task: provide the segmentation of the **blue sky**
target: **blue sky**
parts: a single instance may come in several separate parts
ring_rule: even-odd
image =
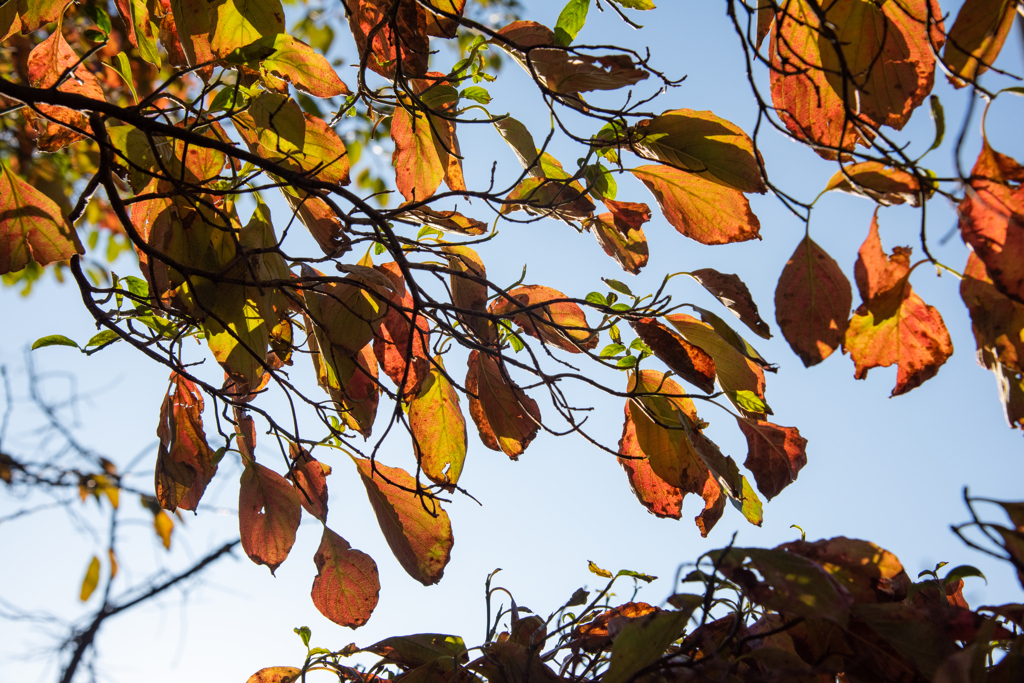
[[[553,221],[503,227],[497,240],[479,249],[493,281],[511,284],[529,264],[527,280],[579,296],[603,288],[600,277],[620,278],[637,292],[654,290],[665,273],[711,267],[742,276],[776,336],[755,345],[781,369],[768,377],[767,397],[779,424],[798,426],[808,441],[808,464],[794,484],[766,506],[764,527],[752,527],[731,507],[706,540],[691,522],[703,503],[688,496],[680,522],[655,519],[635,501],[620,465],[579,438],[540,436],[517,463],[482,447],[473,435],[462,484],[483,504],[459,496],[449,507],[456,538],[451,562],[440,584],[426,589],[407,576],[390,554],[348,458],[322,456],[333,467],[329,525],[376,560],[381,572],[381,601],[369,625],[353,633],[322,618],[308,599],[319,526],[304,522],[291,556],[274,577],[242,556],[222,562],[184,598],[180,592],[109,623],[100,636],[104,680],[241,680],[263,666],[300,663],[305,652],[291,628],[308,624],[315,644],[337,649],[353,641],[365,646],[387,635],[424,631],[457,633],[473,644],[483,638],[483,580],[493,569],[519,602],[545,614],[566,600],[577,587],[601,582],[586,570],[588,559],[610,569],[628,568],[660,576],[640,597],[656,604],[672,593],[676,566],[727,542],[735,531],[740,545],[772,546],[798,537],[797,523],[814,539],[841,535],[873,541],[898,555],[912,576],[940,561],[978,565],[990,581],[971,580],[965,592],[971,605],[1021,601],[1021,590],[1012,570],[962,546],[948,527],[966,519],[961,489],[992,498],[1021,499],[1022,435],[1006,427],[992,374],[976,365],[971,325],[954,277],[919,267],[911,282],[922,298],[942,312],[956,351],[934,379],[905,396],[889,399],[896,369],[873,369],[866,381],[854,381],[852,361],[838,353],[809,371],[789,349],[774,323],[773,294],[780,271],[803,235],[804,226],[768,195],[750,201],[762,224],[763,242],[706,248],[682,237],[658,215],[644,228],[651,245],[651,261],[639,278],[622,273],[590,236]],[[657,11],[635,17],[647,27],[633,32],[608,12],[593,11],[577,43],[618,43],[652,53],[652,62],[686,82],[665,94],[651,109],[708,109],[750,131],[756,114],[724,2],[663,1]],[[120,344],[89,359],[63,347],[33,353],[40,372],[72,373],[85,396],[78,418],[82,441],[124,463],[146,448],[155,458],[155,426],[167,373]],[[86,563],[104,546],[61,510],[0,526],[6,562],[0,563],[4,599],[30,611],[69,615],[84,613],[76,598]],[[157,544],[141,510],[124,529],[132,548],[122,559],[122,582],[142,579],[153,566],[181,567],[236,533],[238,462],[226,459],[197,517],[188,516],[169,554]],[[9,368],[16,391],[24,394],[24,349],[40,335],[59,333],[84,341],[94,330],[74,288],[47,280],[27,300],[0,290],[7,333],[0,338],[0,362]],[[867,233],[874,205],[865,199],[832,193],[817,203],[810,232],[851,277],[857,250]],[[812,199],[837,169],[810,151],[776,134],[766,134],[761,147],[771,179],[804,200]],[[23,658],[48,644],[46,628],[0,620],[0,679],[51,680],[56,674],[53,656]],[[550,124],[524,73],[511,64],[491,88],[491,113],[509,112],[541,136]],[[491,126],[459,130],[470,184],[487,178],[495,161],[500,178],[519,171],[516,160]],[[988,115],[989,140],[1001,152],[1024,160],[1024,139],[1019,133],[1022,99],[1002,96]],[[928,205],[933,253],[954,268],[962,268],[968,253],[958,236],[938,244],[955,223],[954,209],[937,199]],[[621,433],[622,401],[573,390],[570,396],[595,408],[590,432],[612,446]],[[883,208],[879,217],[885,249],[910,244],[919,255],[917,213],[908,207]],[[747,447],[731,418],[708,408],[709,436],[741,462]],[[948,131],[958,129],[968,96],[952,90],[939,74],[935,91],[945,106]],[[712,297],[688,278],[675,278],[669,288],[674,297],[725,314]],[[899,139],[913,140],[912,151],[927,149],[934,130],[926,108],[920,108]],[[1018,73],[1024,71],[1024,51],[1015,29],[997,65]],[[524,16],[552,26],[561,3],[527,2]],[[380,452],[384,463],[409,467],[409,445],[394,438]],[[618,199],[655,203],[638,181],[622,176]],[[939,175],[949,175],[952,161],[948,142],[928,158]],[[561,139],[550,150],[568,167],[582,153]],[[962,160],[969,169],[979,145],[977,116]],[[594,378],[624,387],[624,374],[594,371]],[[4,492],[0,497],[0,517],[22,505]],[[26,417],[12,431],[28,444],[31,424]],[[59,396],[65,375],[55,374],[46,386]],[[465,213],[488,219],[484,206],[461,205]],[[147,489],[152,474],[141,474],[135,484]],[[115,267],[124,276],[133,266],[124,260]]]

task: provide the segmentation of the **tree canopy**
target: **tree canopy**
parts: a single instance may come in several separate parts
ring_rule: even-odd
[[[746,64],[755,125],[748,131],[693,102],[680,109],[681,75],[640,50],[585,42],[588,13],[600,10],[636,29],[662,11],[647,0],[569,0],[551,27],[532,20],[509,0],[346,0],[336,7],[285,7],[280,0],[11,0],[0,7],[0,275],[25,293],[51,271],[94,319],[97,331],[86,339],[67,329],[34,341],[33,350],[64,345],[86,354],[138,354],[167,369],[168,387],[152,416],[158,441],[151,491],[125,486],[117,464],[75,446],[85,463],[73,466],[0,451],[0,477],[11,486],[71,486],[117,510],[122,492],[143,501],[165,546],[180,510],[198,512],[226,457],[241,463],[237,513],[241,549],[273,574],[289,558],[304,516],[321,528],[310,601],[328,620],[355,629],[370,620],[382,589],[376,559],[346,541],[348,521],[329,516],[331,500],[365,492],[387,545],[406,574],[428,587],[441,581],[455,542],[449,509],[454,498],[487,495],[459,485],[470,451],[488,449],[518,461],[542,432],[617,460],[639,504],[658,517],[680,519],[686,494],[700,500],[694,533],[705,537],[727,512],[757,527],[816,454],[790,415],[776,424],[766,384],[786,381],[754,345],[779,333],[806,367],[848,354],[855,379],[895,365],[893,397],[924,390],[954,353],[943,313],[919,294],[935,276],[958,282],[981,364],[993,373],[1009,427],[1024,428],[1024,365],[1018,356],[1024,333],[1024,168],[985,124],[990,107],[1019,107],[1020,86],[989,87],[1014,77],[994,65],[1020,7],[1016,1],[968,0],[951,16],[934,0],[723,0],[735,43]],[[419,634],[366,647],[400,677],[484,678],[490,683],[565,678],[612,683],[663,677],[751,680],[958,680],[961,673],[1013,681],[1023,663],[1020,606],[969,608],[962,581],[981,572],[966,564],[911,581],[895,556],[871,543],[841,537],[768,549],[732,547],[702,555],[686,579],[699,589],[674,592],[666,609],[577,595],[546,619],[497,609],[478,657],[471,660],[461,638]],[[760,266],[778,272],[773,316],[761,314],[772,293],[749,288],[741,275],[685,262],[646,289],[633,279],[659,251],[767,240],[751,199],[771,195],[806,229],[788,260]],[[604,251],[612,278],[556,287],[524,264],[519,279],[491,279],[484,256],[540,220]],[[857,254],[830,254],[812,238],[829,220],[814,208],[827,192],[854,193],[877,206]],[[830,161],[835,171],[816,188],[793,188],[775,177],[761,150],[768,135],[801,143],[794,153]],[[1010,522],[988,522],[969,497],[973,528],[987,534],[989,550],[1024,572],[1024,527],[1018,503],[999,503]],[[363,683],[384,673],[347,666],[334,644],[311,651],[303,669],[267,671],[260,680],[286,681],[314,666]],[[944,263],[927,210],[939,203],[955,205],[967,262]],[[105,584],[103,619],[133,603],[108,601],[117,566],[112,522],[108,557],[89,561],[81,599]],[[960,90],[969,113],[954,134],[933,87],[943,77]],[[520,67],[531,89],[516,111],[489,106]],[[916,236],[906,247],[888,231],[894,204],[916,209]],[[707,429],[732,423],[747,445],[743,463],[717,446]],[[976,159],[960,159],[975,108],[981,113],[982,143]],[[680,275],[718,301],[714,310],[682,299]],[[330,474],[351,467],[363,489],[336,490]],[[953,148],[955,174],[933,171],[935,151]],[[75,636],[74,658],[90,647],[101,620]],[[622,424],[619,442],[606,442],[593,427],[611,420]],[[932,115],[929,135],[909,126],[913,113]],[[680,235],[644,233],[658,215]],[[650,577],[628,569],[615,577],[593,564],[595,574],[643,582]],[[614,397],[622,412],[600,412],[597,397]],[[126,257],[137,259],[136,275],[114,273]],[[491,163],[489,174],[466,171],[480,157]]]

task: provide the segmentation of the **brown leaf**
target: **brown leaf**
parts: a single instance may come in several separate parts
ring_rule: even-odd
[[[884,206],[908,203],[913,207],[919,207],[921,199],[921,185],[913,175],[905,171],[887,166],[879,162],[868,161],[848,165],[834,175],[829,181],[824,191],[834,190],[851,194],[865,196]],[[930,187],[925,194],[926,198],[931,195]]]
[[[403,397],[415,396],[419,392],[420,386],[430,372],[429,347],[429,323],[422,315],[413,316],[412,311],[414,304],[412,297],[405,289],[405,283],[397,264],[391,262],[376,267],[395,283],[396,289],[387,312],[373,341],[373,352],[385,373],[401,390]],[[415,326],[409,322],[414,319]]]
[[[419,488],[416,480],[404,470],[385,466],[366,459],[353,459],[358,469],[380,527],[395,557],[409,575],[424,585],[433,585],[439,581],[449,560],[454,540],[448,515],[437,500],[416,492]]]
[[[613,619],[616,625],[621,625],[631,620],[662,611],[661,609],[643,602],[629,602],[614,608],[603,611],[590,621],[577,627],[572,633],[572,641],[579,641],[579,647],[588,652],[598,653],[612,644],[614,635],[622,628],[617,629],[612,625]]]
[[[293,461],[288,478],[292,480],[298,493],[299,501],[304,509],[312,516],[325,523],[327,518],[328,510],[328,493],[326,477],[331,474],[331,467],[321,463],[312,457],[306,449],[292,442],[289,446],[289,453]]]
[[[85,253],[76,232],[64,217],[55,203],[0,162],[0,275],[21,270],[31,261],[44,265],[67,259],[76,254]]]
[[[302,671],[294,667],[286,666],[276,666],[261,669],[248,678],[246,683],[293,683],[302,676]]]
[[[706,507],[695,517],[695,523],[703,538],[705,539],[723,515],[727,498],[723,493],[721,487],[710,474],[705,482],[702,494]]]
[[[486,318],[472,315],[471,311],[487,313],[487,305],[488,289],[486,285],[476,280],[486,280],[486,271],[483,263],[476,251],[468,247],[459,245],[445,245],[443,250],[447,257],[451,271],[450,280],[451,298],[453,305],[462,310],[456,311],[456,315],[460,322],[475,333],[483,345],[491,345],[497,341],[497,330],[494,323]]]
[[[813,542],[799,541],[784,544],[779,547],[828,567],[830,574],[849,591],[857,603],[899,602],[906,598],[912,581],[895,555],[870,542],[842,537]]]
[[[1012,0],[966,0],[960,9],[948,35],[943,60],[951,73],[947,76],[954,87],[963,88],[994,64],[1013,25],[1016,3]]]
[[[595,216],[593,221],[587,223],[585,227],[592,232],[606,254],[612,257],[627,272],[637,275],[647,263],[649,256],[647,241],[641,226],[652,218],[649,206],[643,203],[619,202],[607,199],[603,200],[611,211]]]
[[[522,391],[505,373],[503,366],[491,355],[473,350],[469,356],[466,388],[470,398],[470,413],[477,427],[484,445],[493,450],[501,450],[514,460],[518,459],[539,431],[541,416],[536,402]]]
[[[750,209],[748,201],[740,191],[702,178],[699,174],[661,165],[649,165],[632,169],[632,173],[645,184],[655,197],[667,220],[680,233],[703,244],[722,244],[759,239],[760,222]]]
[[[630,323],[642,341],[650,347],[656,357],[663,361],[670,369],[684,379],[707,393],[714,391],[716,373],[714,359],[703,350],[691,344],[654,318],[643,318]]]
[[[398,0],[397,4],[391,0],[355,0],[347,4],[349,25],[354,37],[361,58],[371,70],[389,79],[393,77],[400,64],[405,77],[420,77],[426,73],[429,54],[426,11],[414,0]],[[396,30],[392,27],[392,16]]]
[[[467,451],[467,433],[465,419],[459,404],[459,394],[445,375],[442,360],[438,356],[421,386],[419,394],[409,402],[409,424],[417,449],[419,462],[424,474],[432,481],[442,486],[453,487],[458,481],[462,471]]]
[[[677,488],[667,483],[655,474],[647,457],[641,449],[637,440],[636,427],[630,416],[629,405],[627,402],[622,436],[619,442],[619,452],[623,457],[617,459],[626,472],[633,493],[649,512],[659,517],[679,519],[681,515],[683,493]]]
[[[378,602],[380,587],[377,566],[371,557],[351,547],[347,541],[325,526],[319,547],[314,557],[317,573],[312,586],[311,596],[314,604],[323,615],[335,623],[352,628],[357,628],[367,622]]]
[[[193,383],[176,373],[171,373],[172,390],[166,395],[161,407],[157,434],[160,442],[155,472],[155,490],[160,506],[172,511],[178,508],[195,511],[206,488],[217,471],[216,455],[207,443],[202,423],[203,399]]]
[[[322,347],[315,334],[308,337],[308,344],[319,384],[329,393],[344,424],[358,432],[366,438],[371,435],[379,401],[378,367],[371,345],[367,344],[359,353],[353,356],[339,346],[325,343]]]
[[[848,318],[852,305],[852,291],[848,280],[839,265],[807,235],[789,259],[780,277],[775,294],[776,319],[780,329],[793,350],[807,367],[820,363],[842,344],[848,324]]]
[[[478,236],[486,233],[488,224],[482,221],[465,216],[455,211],[437,211],[427,207],[421,207],[416,209],[411,209],[404,212],[404,216],[410,220],[418,222],[424,225],[444,232],[466,236]]]
[[[864,303],[858,308],[849,324],[844,341],[844,352],[849,352],[856,365],[855,379],[865,379],[870,368],[898,365],[897,383],[891,395],[896,396],[910,391],[935,375],[952,353],[953,349],[949,334],[938,311],[924,303],[913,291],[909,283],[909,248],[896,248],[892,256],[887,258],[881,244],[876,216],[872,221],[868,238],[860,249],[855,271],[857,283]]]
[[[706,268],[693,271],[688,274],[703,286],[749,328],[759,336],[765,339],[771,339],[771,333],[768,326],[759,315],[757,307],[749,290],[745,284],[737,275],[721,273],[711,268]]]
[[[795,427],[784,427],[763,421],[741,418],[736,419],[747,441],[749,453],[743,465],[752,472],[760,492],[769,500],[776,496],[787,486],[795,481],[799,472],[806,464],[806,441]]]
[[[570,301],[558,301],[569,298],[564,294],[554,289],[538,285],[518,286],[509,291],[506,296],[499,296],[490,306],[490,313],[512,320],[527,334],[559,349],[572,353],[578,353],[595,348],[599,337],[590,330],[584,313],[580,306]]]
[[[1024,304],[1024,186],[1019,184],[1024,178],[1024,169],[1014,160],[993,150],[986,140],[969,180],[969,189],[958,208],[962,236],[984,263],[990,278],[1001,293]]]
[[[299,495],[293,486],[277,473],[257,463],[248,461],[243,469],[239,499],[239,520],[242,548],[254,563],[268,566],[273,574],[278,566],[287,558],[294,542],[301,515],[301,507]]]
[[[352,283],[338,282],[320,283],[303,290],[303,295],[309,315],[315,325],[314,331],[321,337],[320,346],[326,348],[328,342],[339,347],[352,356],[357,354],[371,342],[390,308],[383,303],[389,296],[389,290],[365,274],[356,273],[345,277]],[[325,279],[324,274],[303,264],[302,277],[308,280]]]

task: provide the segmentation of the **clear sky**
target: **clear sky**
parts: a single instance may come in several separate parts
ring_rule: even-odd
[[[579,438],[540,436],[517,463],[482,447],[473,433],[462,484],[481,502],[458,496],[449,508],[456,537],[452,559],[440,584],[426,589],[402,572],[383,539],[348,458],[320,453],[332,467],[329,525],[378,561],[382,587],[380,604],[369,624],[355,633],[326,621],[308,599],[320,526],[305,521],[291,555],[274,577],[240,554],[217,565],[187,596],[174,591],[155,604],[109,622],[101,633],[98,673],[106,681],[241,680],[265,665],[300,665],[305,652],[292,627],[309,625],[315,645],[338,649],[352,641],[364,646],[390,634],[449,631],[479,643],[484,629],[483,580],[493,569],[519,602],[546,615],[582,586],[602,583],[586,570],[588,559],[612,570],[627,568],[660,576],[640,597],[656,604],[675,591],[671,580],[679,564],[727,543],[735,531],[740,545],[772,546],[799,537],[789,525],[800,524],[811,540],[841,535],[870,540],[897,554],[912,576],[940,561],[980,566],[990,581],[970,580],[965,592],[971,605],[1022,601],[1021,589],[1011,569],[964,547],[948,527],[967,518],[961,489],[992,498],[1023,499],[1022,435],[1006,426],[992,374],[977,365],[970,322],[954,277],[919,267],[911,282],[922,298],[942,312],[956,351],[936,377],[906,396],[890,399],[896,369],[873,369],[866,381],[854,381],[852,361],[838,352],[818,367],[806,370],[778,332],[773,311],[774,284],[805,228],[770,195],[750,201],[762,224],[763,242],[705,248],[677,234],[658,214],[646,227],[652,259],[640,277],[625,275],[591,238],[555,221],[503,227],[497,240],[479,249],[493,281],[511,284],[529,263],[527,280],[579,296],[604,288],[599,277],[621,278],[636,292],[653,291],[665,273],[711,267],[742,276],[776,336],[755,346],[781,369],[768,377],[767,398],[779,424],[797,426],[808,440],[808,464],[794,484],[765,506],[763,528],[751,527],[731,506],[708,539],[702,539],[692,521],[703,501],[688,496],[681,521],[658,520],[637,503],[617,462]],[[578,43],[617,44],[651,50],[653,63],[686,82],[665,94],[651,109],[708,109],[750,131],[756,112],[724,1],[662,0],[659,10],[635,17],[647,27],[635,33],[608,12],[592,12]],[[70,372],[86,398],[77,414],[81,440],[121,463],[147,451],[136,486],[150,487],[158,409],[168,374],[121,344],[88,358],[68,348],[48,348],[32,354],[38,370],[53,373],[47,390],[60,397]],[[105,547],[61,509],[0,525],[0,597],[34,614],[84,615],[76,596],[89,557]],[[178,526],[170,554],[157,544],[141,509],[124,529],[132,549],[121,558],[120,587],[141,579],[156,565],[179,569],[236,533],[238,463],[228,457],[196,516]],[[0,338],[0,356],[20,397],[25,393],[24,350],[39,336],[60,332],[82,342],[94,332],[74,287],[47,280],[26,300],[10,290],[0,291],[5,333]],[[874,205],[866,199],[832,193],[817,203],[810,232],[851,277],[857,250],[866,236]],[[52,626],[0,620],[0,680],[51,680],[57,675]],[[804,200],[812,199],[837,169],[810,151],[776,134],[766,134],[760,146],[772,180]],[[470,185],[484,181],[496,161],[500,178],[519,171],[516,160],[491,127],[459,129]],[[491,88],[493,113],[511,112],[542,138],[548,119],[524,73],[512,64]],[[1002,97],[989,115],[988,136],[997,150],[1024,160],[1020,123],[1023,99]],[[932,249],[938,258],[959,270],[968,254],[958,235],[940,245],[939,238],[956,225],[954,209],[936,200],[928,205]],[[571,396],[596,408],[589,427],[597,439],[614,446],[621,432],[622,401],[576,391]],[[897,206],[879,212],[883,246],[918,245],[918,213]],[[705,408],[710,435],[727,454],[742,462],[747,447],[732,418]],[[936,92],[945,106],[948,131],[957,131],[968,101],[938,74]],[[709,294],[688,278],[675,278],[669,288],[674,297],[727,315]],[[927,107],[920,108],[902,135],[921,153],[934,137]],[[1024,50],[1015,28],[997,66],[1018,73],[1024,72]],[[526,1],[524,16],[552,26],[562,3]],[[410,467],[409,444],[394,438],[380,452],[383,463]],[[649,193],[631,177],[621,176],[618,199],[654,203]],[[939,175],[951,174],[950,133],[946,144],[928,158]],[[12,429],[22,445],[31,443],[33,418],[26,411]],[[559,139],[550,151],[569,167],[581,152]],[[962,162],[969,169],[979,148],[977,117]],[[0,486],[0,518],[24,506]],[[595,379],[624,386],[625,374],[594,372]],[[461,205],[465,213],[489,219],[485,206]],[[122,276],[133,268],[125,259],[115,267]],[[338,30],[338,40],[350,46],[348,31]],[[93,518],[92,503],[75,511]],[[955,13],[961,3],[943,2],[944,9]],[[765,73],[758,72],[758,84],[767,92]]]

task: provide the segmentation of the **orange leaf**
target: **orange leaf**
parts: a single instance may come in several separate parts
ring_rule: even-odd
[[[322,522],[326,522],[328,511],[328,492],[326,478],[331,472],[331,467],[321,463],[312,457],[306,449],[292,442],[289,446],[289,453],[294,462],[288,475],[294,484],[298,494],[300,504],[310,514]]]
[[[404,280],[396,263],[390,262],[375,268],[390,278],[396,288],[386,315],[373,342],[373,352],[385,373],[398,387],[405,387],[400,391],[404,397],[417,395],[421,384],[430,372],[429,349],[429,324],[423,316],[415,315],[415,325],[410,324],[414,303],[412,297],[406,290]]]
[[[707,393],[713,393],[716,373],[714,359],[703,350],[687,342],[663,324],[653,318],[644,318],[631,323],[633,328],[644,343],[650,347],[656,357],[663,361],[670,369],[684,379]]]
[[[371,345],[367,345],[354,356],[338,346],[318,340],[316,334],[308,336],[308,344],[319,383],[330,395],[343,422],[367,438],[371,435],[379,402],[378,366]]]
[[[686,341],[702,349],[714,360],[717,379],[726,392],[751,391],[763,400],[765,388],[764,374],[760,367],[737,350],[710,325],[685,314],[674,314],[664,317]]]
[[[892,256],[886,257],[879,236],[876,210],[867,239],[860,249],[855,271],[858,288],[864,301],[851,319],[844,341],[844,351],[849,352],[856,365],[855,379],[864,379],[870,368],[898,365],[897,383],[891,395],[896,396],[910,391],[935,375],[953,351],[949,334],[938,311],[924,303],[913,291],[909,283],[909,248],[896,248]]]
[[[541,416],[536,402],[525,394],[506,374],[507,370],[491,355],[474,350],[470,354],[468,362],[469,369],[466,380],[466,388],[470,398],[470,413],[479,431],[481,440],[485,446],[493,450],[501,450],[514,460],[518,459],[535,437],[540,427]]]
[[[689,275],[702,285],[736,316],[741,321],[759,336],[765,339],[771,339],[770,327],[759,316],[758,309],[749,290],[745,284],[737,275],[722,273],[710,268],[705,268],[693,271]]]
[[[551,288],[538,285],[526,285],[510,290],[507,298],[503,296],[496,299],[491,305],[490,310],[493,314],[511,319],[527,334],[559,349],[573,353],[596,348],[598,337],[589,329],[583,310],[575,303],[568,301],[559,301],[567,298],[565,294]]]
[[[439,581],[449,560],[454,540],[448,516],[437,500],[417,494],[418,485],[416,480],[404,470],[385,466],[366,459],[353,459],[358,469],[380,527],[395,557],[410,576],[425,585],[433,585]]]
[[[827,568],[832,577],[850,592],[857,603],[899,602],[906,598],[912,581],[895,555],[870,542],[841,537],[814,542],[798,541],[784,544],[778,547],[811,560]]]
[[[457,140],[454,136],[454,126],[447,120],[430,115],[418,109],[410,111],[413,106],[412,102],[406,102],[405,106],[396,107],[391,126],[391,134],[395,147],[392,160],[396,174],[396,186],[407,201],[422,201],[432,196],[443,180],[447,180],[450,188],[453,182],[449,177],[449,166],[459,160],[453,154],[458,154]],[[463,186],[451,189],[465,189]],[[456,177],[461,179],[461,171]]]
[[[378,569],[372,558],[359,550],[353,549],[346,540],[325,526],[320,544],[314,556],[317,574],[314,579],[311,594],[313,603],[322,614],[333,622],[346,627],[356,628],[366,623],[378,603],[380,587]]]
[[[217,471],[215,454],[208,444],[203,428],[202,417],[205,402],[193,383],[176,373],[171,374],[172,391],[167,392],[161,407],[157,434],[160,442],[155,472],[155,492],[161,507],[172,511],[179,508],[195,511],[204,492]]]
[[[279,474],[257,463],[248,461],[243,469],[239,499],[239,520],[242,548],[254,563],[268,566],[273,574],[276,569],[287,557],[294,543],[296,531],[300,521],[301,509],[299,494],[292,485]]]
[[[852,293],[849,282],[839,265],[818,245],[806,236],[788,261],[780,277],[775,294],[776,320],[787,341],[806,367],[818,364],[840,346],[844,338],[852,305]]]
[[[705,481],[702,496],[705,502],[705,507],[695,518],[695,522],[703,538],[707,536],[723,515],[727,496],[722,494],[721,488],[712,476],[708,476]]]
[[[171,539],[174,523],[170,516],[164,510],[156,510],[154,513],[154,530],[160,538],[165,549],[169,550],[171,546]]]
[[[989,276],[1001,293],[1024,304],[1024,187],[1020,184],[1024,179],[1024,169],[1014,160],[993,150],[986,141],[970,176],[969,183],[972,192],[968,192],[958,208],[962,236],[984,263]]]
[[[612,257],[627,273],[636,274],[648,263],[649,251],[642,225],[651,219],[651,211],[646,203],[618,202],[604,198],[605,203],[612,211],[595,216],[593,221],[587,223],[585,227],[592,232],[606,254]]]
[[[775,0],[760,0],[758,4],[757,13],[757,20],[755,42],[755,48],[760,49],[762,43],[764,39],[770,31],[778,8]]]
[[[0,268],[0,275],[21,270],[31,261],[44,265],[67,259],[76,254],[85,253],[74,229],[62,215],[60,209],[52,200],[0,163]]]
[[[770,500],[796,479],[800,470],[806,465],[806,439],[800,436],[799,431],[794,427],[784,427],[763,421],[737,418],[737,422],[748,442],[748,454],[744,464],[753,474],[759,491]]]
[[[994,64],[1013,25],[1016,2],[1012,0],[965,0],[950,31],[942,60],[952,73],[947,76],[954,87],[963,88]]]
[[[650,165],[634,168],[631,172],[645,184],[655,197],[669,223],[682,234],[703,244],[722,244],[759,239],[760,224],[756,216],[751,212],[748,201],[740,191],[705,179],[697,174],[662,165]]]
[[[680,109],[666,112],[653,118],[640,121],[633,130],[641,138],[630,147],[642,157],[689,171],[705,179],[744,192],[763,193],[767,191],[751,140],[742,129],[710,112]]]
[[[257,44],[266,44],[274,48],[274,52],[262,62],[263,69],[289,82],[301,91],[320,98],[326,98],[352,94],[326,58],[304,42],[281,32],[275,36],[263,39]]]
[[[283,193],[292,210],[307,229],[327,256],[334,258],[350,250],[350,239],[343,231],[343,225],[338,217],[323,199],[299,192],[303,197],[297,197],[289,193]]]
[[[445,38],[456,38],[459,25],[457,20],[428,11],[426,17],[428,35]],[[424,5],[429,9],[433,8],[446,13],[462,17],[467,0],[425,0]]]
[[[497,341],[497,331],[493,322],[483,317],[471,315],[473,311],[486,313],[488,289],[486,285],[476,280],[486,280],[486,270],[478,254],[471,248],[459,245],[447,245],[442,248],[448,259],[450,271],[450,285],[453,305],[459,309],[456,314],[460,322],[475,333],[483,344],[489,345]]]
[[[890,205],[908,203],[914,207],[920,206],[920,184],[914,176],[907,172],[872,161],[867,161],[848,165],[834,175],[829,181],[824,191],[834,190],[847,193],[865,196],[882,205]]]
[[[414,0],[374,0],[355,0],[347,4],[349,25],[354,37],[361,58],[371,70],[389,79],[394,76],[399,62],[406,77],[418,77],[426,74],[429,52],[426,11]],[[397,25],[397,33],[392,27]]]
[[[27,35],[58,19],[62,14],[67,4],[67,0],[14,0],[10,5],[18,8],[20,14],[22,33]]]
[[[639,501],[653,514],[659,517],[679,519],[681,515],[683,493],[677,488],[667,483],[655,474],[646,455],[640,448],[636,433],[636,426],[630,416],[629,405],[627,402],[622,436],[619,443],[619,452],[623,457],[617,459],[626,472],[632,491]]]
[[[265,667],[250,676],[246,683],[294,683],[302,675],[302,671],[294,667],[284,666]]]
[[[181,48],[187,60],[188,66],[193,67],[214,61],[214,56],[210,44],[210,37],[213,27],[208,11],[209,3],[205,0],[169,0]],[[212,76],[213,66],[209,65],[200,69],[199,73],[205,82]]]
[[[419,462],[424,473],[431,481],[444,486],[453,487],[458,481],[463,468],[467,449],[467,435],[465,419],[459,404],[459,395],[445,375],[442,360],[438,356],[421,386],[420,391],[409,403],[409,423],[418,453]]]

